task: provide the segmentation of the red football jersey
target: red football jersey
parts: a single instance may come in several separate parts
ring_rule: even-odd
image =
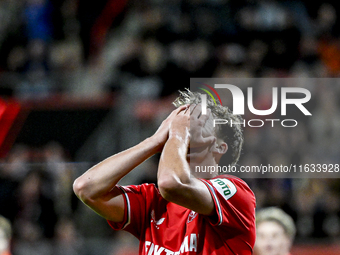
[[[225,175],[220,175],[212,180],[201,180],[208,188],[213,198],[215,205],[215,211],[213,215],[209,216],[202,215],[176,204],[169,202],[162,197],[154,184],[144,184],[136,186],[130,186],[118,187],[122,190],[125,203],[125,214],[123,222],[117,223],[109,221],[112,228],[116,230],[124,229],[137,237],[140,241],[139,254],[148,255],[177,255],[182,254],[189,255],[198,254],[202,255],[251,254],[255,241],[255,197],[252,191],[244,181],[236,177]]]

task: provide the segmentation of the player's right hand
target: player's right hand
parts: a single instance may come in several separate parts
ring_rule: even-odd
[[[169,131],[171,123],[177,115],[181,112],[186,110],[189,106],[190,105],[183,105],[172,111],[168,117],[163,121],[155,133],[152,137],[156,143],[157,151],[161,152],[169,136]]]

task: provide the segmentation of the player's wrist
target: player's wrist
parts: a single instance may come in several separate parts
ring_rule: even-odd
[[[182,144],[186,146],[188,146],[189,142],[189,132],[181,132],[173,131],[175,132],[170,132],[169,135],[169,139],[167,140],[175,140]]]
[[[153,154],[155,154],[162,151],[163,147],[164,147],[165,141],[164,141],[156,136],[157,135],[153,135],[145,140],[146,145],[151,148],[151,149],[153,152]]]

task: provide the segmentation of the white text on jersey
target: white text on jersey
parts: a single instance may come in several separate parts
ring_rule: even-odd
[[[197,246],[198,236],[200,236],[194,233],[190,235],[190,241],[189,239],[189,235],[185,237],[183,243],[182,243],[179,251],[175,252],[155,244],[149,241],[145,241],[145,254],[150,255],[177,255],[182,254],[185,252],[189,252],[194,251],[192,252],[197,252]]]

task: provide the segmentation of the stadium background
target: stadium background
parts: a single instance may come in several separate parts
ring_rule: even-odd
[[[103,220],[76,199],[72,191],[72,181],[93,164],[112,154],[132,146],[155,131],[160,122],[172,108],[171,103],[178,90],[188,86],[190,77],[262,77],[283,78],[292,77],[337,78],[340,73],[340,34],[339,3],[335,1],[292,1],[162,0],[139,1],[115,0],[79,1],[75,0],[2,0],[0,4],[0,155],[0,213],[12,221],[14,229],[13,254],[91,255],[136,254],[137,241],[123,232],[113,232]],[[340,179],[294,179],[272,178],[247,180],[256,194],[258,207],[279,206],[293,217],[297,226],[297,236],[292,254],[339,254],[340,226]],[[307,162],[316,157],[324,163],[339,163],[339,150],[340,123],[339,106],[340,86],[324,86],[310,87],[315,97],[312,106],[313,117],[299,125],[288,137],[282,136],[279,129],[247,129],[245,133],[246,142],[241,164],[257,165],[263,163],[296,163]],[[124,179],[123,183],[155,182],[157,167],[157,156],[146,162]],[[256,105],[266,107],[268,103],[268,84],[258,84],[264,90],[255,97]]]

